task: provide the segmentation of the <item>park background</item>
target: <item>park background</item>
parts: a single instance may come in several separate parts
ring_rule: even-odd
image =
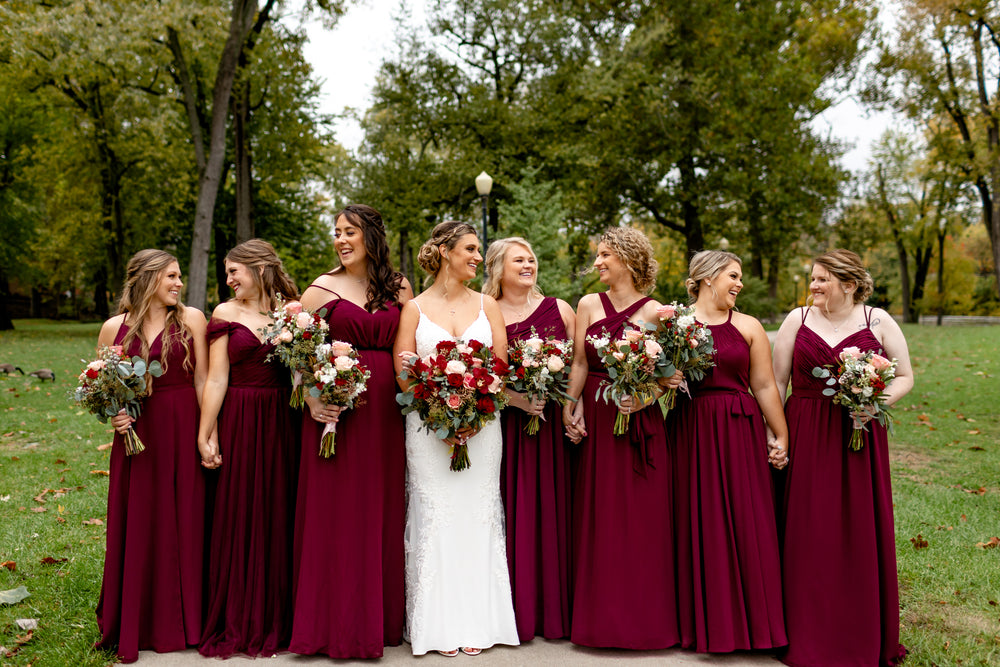
[[[152,246],[175,252],[186,275],[185,303],[209,310],[227,296],[221,260],[232,245],[256,235],[274,243],[300,287],[335,264],[329,217],[346,202],[370,203],[384,214],[396,264],[419,286],[415,252],[435,223],[452,217],[486,225],[490,238],[522,234],[535,244],[544,292],[571,300],[599,287],[589,267],[595,235],[612,224],[636,224],[652,237],[661,269],[655,298],[682,299],[687,255],[703,247],[727,247],[745,259],[741,310],[772,321],[806,300],[811,256],[833,246],[861,252],[876,281],[874,302],[899,317],[912,347],[918,386],[899,409],[894,455],[904,640],[916,665],[997,664],[1000,659],[1000,563],[998,505],[997,328],[918,326],[921,317],[1000,316],[1000,104],[1000,5],[957,0],[632,3],[574,0],[434,0],[393,6],[391,29],[357,25],[353,37],[379,43],[382,57],[364,91],[324,89],[314,66],[361,70],[370,52],[336,36],[335,27],[366,7],[346,0],[250,1],[5,0],[0,11],[0,361],[56,370],[55,383],[14,376],[0,378],[0,559],[0,591],[25,585],[32,597],[0,609],[0,642],[12,664],[106,664],[114,656],[91,650],[102,550],[108,443],[112,434],[67,402],[81,359],[92,355],[99,320],[112,313],[129,255]],[[869,113],[880,131],[860,155],[848,138],[863,136]],[[473,179],[484,170],[493,177],[489,196],[480,196]],[[29,635],[15,620],[36,617],[40,628]],[[859,110],[855,118],[835,112],[847,102]]]

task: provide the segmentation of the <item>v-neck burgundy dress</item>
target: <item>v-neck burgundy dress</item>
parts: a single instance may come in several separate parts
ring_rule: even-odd
[[[142,453],[125,456],[123,436],[116,433],[111,451],[105,562],[100,597],[96,612],[101,639],[97,646],[116,649],[122,662],[136,662],[139,650],[173,651],[196,645],[200,634],[205,534],[205,506],[206,480],[200,462],[197,445],[199,409],[193,374],[184,366],[185,350],[178,341],[163,349],[163,333],[152,342],[147,360],[166,362],[167,368],[161,377],[153,379],[153,393],[144,399],[142,414],[132,426],[146,448]],[[142,345],[136,338],[127,351],[130,356],[139,355]],[[115,337],[115,344],[120,344],[129,330],[123,323]]]
[[[793,346],[792,393],[785,406],[790,433],[790,455],[785,502],[785,530],[783,552],[785,612],[789,646],[784,662],[795,667],[882,666],[899,664],[906,652],[899,642],[899,609],[893,512],[886,430],[876,422],[869,422],[862,450],[853,452],[848,445],[853,426],[847,410],[822,394],[825,380],[812,376],[813,367],[836,364],[839,353],[847,346],[880,352],[882,346],[869,328],[856,331],[832,347],[807,326],[807,309]],[[866,309],[866,319],[870,328],[871,309]]]
[[[323,425],[313,420],[306,405],[302,419],[301,458],[294,544],[294,621],[290,651],[304,654],[324,654],[334,658],[377,658],[383,656],[383,645],[401,645],[405,618],[404,573],[405,479],[406,467],[404,421],[394,397],[397,391],[392,351],[401,311],[397,303],[371,313],[346,299],[335,298],[325,305],[330,340],[350,342],[358,352],[360,361],[371,373],[362,403],[342,413],[336,429],[335,454],[326,460],[318,455]]]
[[[564,438],[561,404],[551,399],[545,409],[538,433],[531,436],[524,431],[530,416],[519,408],[507,407],[502,416],[504,450],[501,468],[501,487],[506,519],[507,557],[519,638],[523,642],[532,640],[536,634],[552,640],[567,637],[570,631],[570,534],[572,486],[571,456],[576,447]],[[509,346],[531,337],[533,329],[542,338],[568,339],[556,298],[547,297],[526,319],[506,327]]]
[[[219,443],[223,461],[219,473],[212,527],[207,611],[200,652],[207,656],[227,656],[237,653],[270,655],[287,647],[291,631],[291,558],[299,441],[299,417],[289,406],[291,384],[288,370],[276,359],[265,360],[274,346],[260,342],[255,333],[242,324],[212,319],[208,327],[209,341],[228,334],[229,385],[218,419]]]
[[[661,649],[679,644],[672,517],[671,473],[662,413],[657,402],[631,416],[628,434],[621,436],[612,435],[618,407],[595,397],[602,381],[608,380],[608,373],[592,343],[585,343],[589,371],[582,396],[587,437],[579,444],[579,463],[575,481],[573,511],[573,601],[571,642],[586,646],[637,649]],[[620,336],[629,320],[649,299],[643,298],[621,312],[615,310],[605,292],[599,293],[606,316],[588,327],[586,337],[606,333],[614,339]]]

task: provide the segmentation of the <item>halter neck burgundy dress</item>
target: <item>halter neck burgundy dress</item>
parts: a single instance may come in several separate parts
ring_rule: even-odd
[[[290,651],[304,654],[322,653],[333,658],[381,658],[384,645],[400,645],[405,621],[404,571],[405,481],[405,423],[395,401],[396,387],[392,349],[401,314],[397,303],[371,313],[335,294],[325,306],[330,339],[351,342],[371,376],[360,404],[342,413],[337,425],[335,454],[326,460],[318,455],[323,425],[313,420],[307,406],[302,419],[301,457],[294,546],[294,621]]]
[[[126,457],[122,435],[115,434],[110,463],[106,551],[100,599],[96,611],[101,638],[97,647],[115,647],[122,662],[136,662],[139,650],[173,651],[196,645],[200,636],[205,535],[205,505],[206,483],[197,448],[199,409],[193,374],[184,367],[185,350],[179,341],[168,345],[164,353],[162,332],[151,344],[147,360],[166,362],[166,371],[153,381],[153,393],[143,400],[143,411],[132,427],[145,445],[145,452]],[[142,344],[135,338],[126,352],[131,356],[140,354]],[[129,329],[123,323],[115,337],[115,344],[121,344]]]
[[[241,323],[211,319],[208,326],[209,342],[228,334],[229,385],[218,419],[219,444],[223,462],[219,472],[212,527],[207,610],[200,654],[225,657],[236,653],[269,655],[287,648],[291,630],[291,571],[292,533],[298,463],[299,418],[289,406],[290,388],[289,371],[276,360],[265,360],[274,347],[260,341],[255,333]]]
[[[571,503],[571,444],[564,439],[561,405],[553,399],[546,406],[538,433],[530,435],[524,431],[530,416],[519,408],[507,407],[503,412],[502,421],[504,452],[501,468],[501,487],[506,519],[507,557],[519,638],[522,642],[532,640],[536,634],[549,639],[557,639],[570,636],[570,583],[569,579]],[[551,337],[565,341],[568,337],[555,297],[546,297],[526,319],[506,327],[509,346],[532,336],[532,329],[543,339]]]
[[[750,393],[750,346],[732,322],[732,310],[726,322],[709,326],[714,339],[716,364],[701,381],[690,383],[691,398],[681,395],[666,420],[673,463],[679,605],[682,645],[703,652],[729,652],[737,650],[778,648],[787,644],[783,620],[780,558],[764,420],[756,399]]]
[[[593,345],[588,340],[585,349],[590,369],[582,396],[587,437],[580,444],[573,505],[573,594],[571,642],[586,646],[637,649],[663,649],[680,643],[677,619],[670,460],[667,449],[663,418],[657,403],[631,415],[629,431],[625,436],[612,435],[618,407],[595,398],[602,381],[609,377]],[[630,319],[650,298],[646,297],[620,312],[615,310],[605,292],[599,294],[606,316],[588,327],[586,336],[607,334],[617,339]]]
[[[822,394],[825,380],[812,376],[813,367],[836,364],[839,353],[848,345],[879,352],[882,347],[870,328],[871,309],[866,309],[866,326],[831,347],[805,323],[809,309],[803,309],[802,323],[793,345],[792,394],[785,404],[790,434],[790,455],[785,502],[785,531],[783,554],[785,608],[789,647],[782,661],[796,667],[816,666],[897,665],[907,653],[899,643],[899,608],[893,513],[886,430],[875,421],[869,423],[861,451],[851,451],[848,445],[853,425],[847,411]]]

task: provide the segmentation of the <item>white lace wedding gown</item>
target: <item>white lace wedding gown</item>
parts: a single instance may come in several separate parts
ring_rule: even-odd
[[[504,522],[499,483],[502,443],[499,420],[494,420],[468,441],[470,468],[456,472],[450,470],[451,449],[445,442],[423,429],[418,415],[410,412],[406,420],[406,448],[408,504],[405,535],[406,569],[406,631],[415,656],[434,650],[451,650],[461,647],[487,648],[496,644],[519,645],[515,622],[505,549]],[[492,334],[489,322],[481,307],[478,318],[456,339],[421,312],[416,332],[416,352],[422,357],[433,352],[441,340],[474,340],[492,346]]]

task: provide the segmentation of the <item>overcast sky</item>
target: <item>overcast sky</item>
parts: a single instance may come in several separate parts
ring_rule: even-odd
[[[316,21],[307,23],[309,39],[304,52],[322,83],[321,111],[338,115],[348,106],[362,111],[371,104],[370,92],[381,61],[394,53],[395,41],[393,16],[400,6],[395,0],[362,0],[351,8],[332,30],[326,30]],[[867,112],[851,99],[845,99],[818,118],[815,125],[820,132],[855,145],[844,157],[844,165],[855,172],[865,168],[872,144],[892,122],[892,116]],[[362,138],[360,129],[355,122],[343,121],[336,124],[337,140],[350,150],[356,150]],[[413,23],[422,26],[426,20],[424,9],[428,0],[405,0]]]

